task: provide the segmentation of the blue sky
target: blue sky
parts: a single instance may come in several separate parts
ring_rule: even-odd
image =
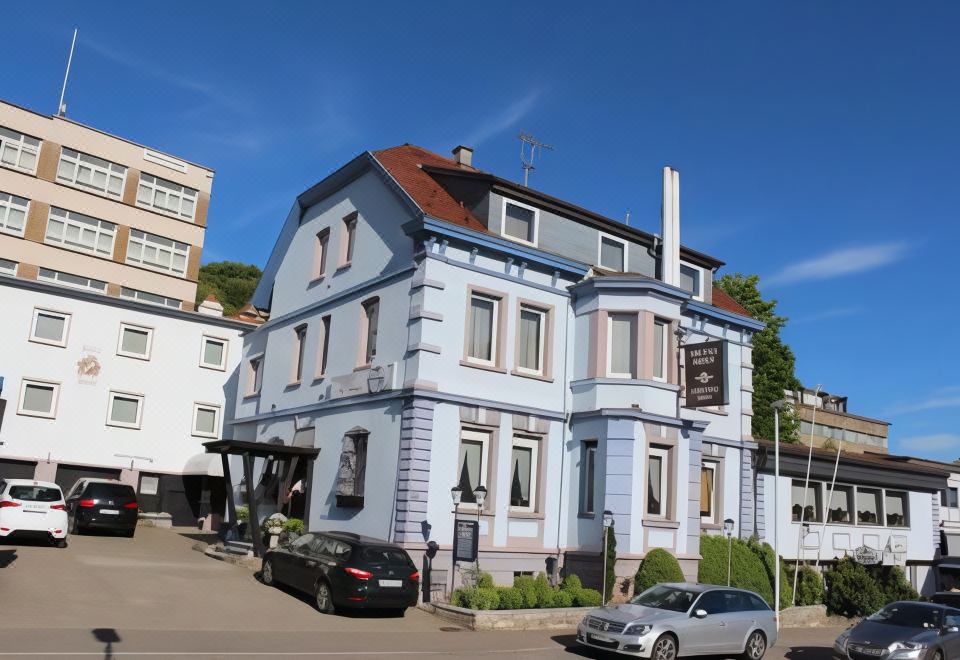
[[[784,335],[798,356],[798,375],[806,385],[850,396],[850,412],[890,420],[892,451],[952,460],[960,456],[960,361],[955,343],[960,322],[953,255],[960,240],[960,86],[958,82],[960,3],[810,3],[741,2],[526,3],[274,3],[274,9],[258,3],[21,3],[4,8],[5,24],[19,26],[0,39],[0,97],[42,112],[55,112],[72,28],[81,28],[67,98],[69,117],[212,167],[217,171],[204,258],[264,263],[294,196],[363,150],[411,142],[445,154],[459,142],[476,147],[475,165],[509,178],[520,178],[517,133],[523,129],[554,145],[531,177],[532,186],[618,219],[631,211],[631,225],[658,231],[660,168],[668,163],[681,171],[683,243],[726,260],[725,272],[757,273],[790,321]]]

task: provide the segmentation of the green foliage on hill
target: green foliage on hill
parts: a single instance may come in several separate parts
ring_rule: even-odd
[[[233,315],[250,300],[255,289],[262,275],[261,271],[257,266],[228,261],[208,263],[200,268],[199,273],[196,301],[198,305],[211,293],[215,294],[223,306],[225,316]]]

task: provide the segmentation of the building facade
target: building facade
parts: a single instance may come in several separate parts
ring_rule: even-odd
[[[108,134],[60,116],[43,115],[0,101],[0,273],[28,280],[37,280],[178,309],[193,310],[213,174],[212,170]]]
[[[680,246],[677,174],[665,172],[665,200],[678,212],[665,211],[664,240],[473,168],[471,150],[460,147],[451,160],[410,145],[361,155],[296,199],[252,302],[269,313],[269,320],[245,336],[233,433],[234,439],[320,447],[309,489],[309,528],[346,530],[401,542],[416,556],[431,539],[441,546],[437,565],[449,566],[455,516],[450,490],[458,485],[463,496],[456,515],[479,522],[481,566],[505,583],[517,572],[544,570],[550,558],[566,564],[568,571],[597,577],[604,510],[612,512],[618,544],[618,573],[631,576],[648,548],[665,547],[678,556],[689,576],[695,576],[700,533],[718,533],[724,519],[732,516],[742,537],[754,532],[751,462],[751,335],[763,326],[711,284],[721,261]],[[719,339],[725,346],[727,402],[711,409],[685,409],[681,347]],[[482,507],[475,496],[481,486],[487,491]]]
[[[807,443],[812,435],[814,446],[832,448],[842,447],[845,451],[884,453],[888,451],[888,440],[889,422],[853,414],[848,411],[848,397],[806,388],[798,391],[785,390],[785,399],[792,405],[800,421],[800,435]]]

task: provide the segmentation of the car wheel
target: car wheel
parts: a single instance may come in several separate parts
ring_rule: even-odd
[[[275,582],[272,561],[266,558],[263,563],[260,576],[262,583],[268,586],[275,586]]]
[[[328,583],[321,580],[317,586],[315,601],[317,609],[322,613],[327,614],[333,613],[335,609],[333,604],[332,591]]]
[[[128,538],[133,538],[135,535],[135,527],[134,529],[126,530],[123,531],[123,536],[127,537]]]
[[[662,634],[655,642],[651,654],[651,660],[674,660],[677,656],[677,645],[676,640],[671,634]]]
[[[63,538],[65,539],[57,539],[54,543],[55,547],[62,549],[67,547],[68,544],[67,539]]]
[[[749,637],[746,643],[742,658],[746,660],[761,660],[765,653],[766,649],[766,640],[763,634],[759,631],[753,631]]]
[[[77,521],[76,516],[69,517],[69,523],[68,532],[71,534],[79,535],[82,533],[79,525]]]

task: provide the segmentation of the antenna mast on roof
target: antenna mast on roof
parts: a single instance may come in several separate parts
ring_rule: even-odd
[[[65,75],[58,107],[57,116],[65,116],[66,112],[66,106],[64,102],[66,88],[76,41],[78,29],[75,28],[69,54]]]
[[[524,178],[523,185],[527,188],[530,170],[536,169],[534,163],[538,149],[554,150],[553,146],[542,142],[536,139],[531,135],[522,131],[519,135],[521,143],[520,158],[524,172]]]

